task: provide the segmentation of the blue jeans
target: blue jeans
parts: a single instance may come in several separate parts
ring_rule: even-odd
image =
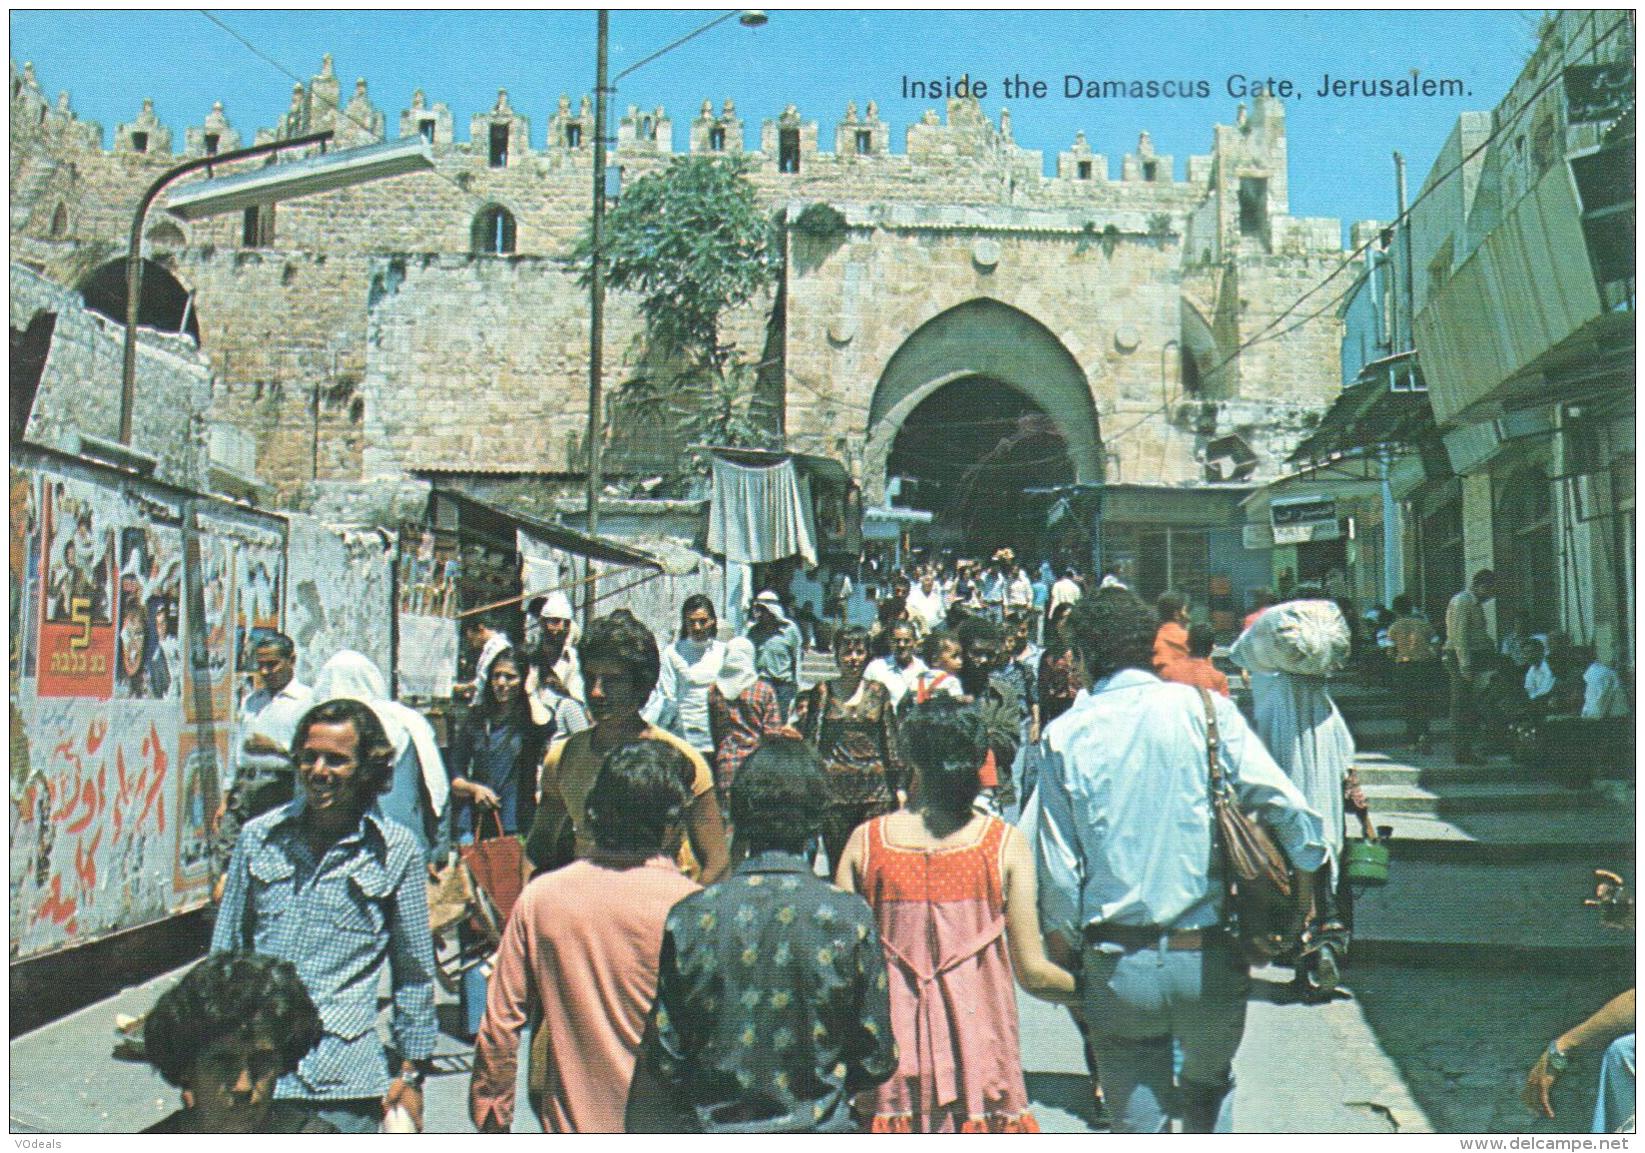
[[[1114,1132],[1168,1132],[1173,1103],[1179,1101],[1184,1132],[1229,1132],[1232,1119],[1232,1061],[1243,1035],[1250,982],[1248,967],[1238,962],[1225,936],[1216,933],[1203,951],[1168,951],[1153,947],[1115,954],[1087,946],[1082,957],[1085,1017],[1102,1071],[1102,1083],[1114,1121]],[[1180,1075],[1173,1084],[1173,1040],[1181,1049]]]
[[[1617,1133],[1626,1125],[1632,1130],[1636,1112],[1636,1034],[1630,1033],[1613,1041],[1606,1051],[1601,1066],[1598,1095],[1592,1129],[1593,1133]]]

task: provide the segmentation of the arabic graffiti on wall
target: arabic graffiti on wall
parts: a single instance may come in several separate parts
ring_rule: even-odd
[[[9,923],[11,957],[20,960],[176,915],[203,903],[211,881],[212,836],[235,720],[233,684],[235,633],[253,626],[278,627],[285,547],[279,521],[264,516],[197,518],[175,496],[124,477],[103,479],[90,469],[13,465],[11,476],[12,530]]]
[[[31,954],[75,938],[89,936],[164,916],[172,902],[171,847],[175,838],[176,798],[169,779],[174,771],[177,728],[176,708],[157,703],[128,703],[115,710],[102,701],[42,700],[30,726],[31,762],[22,781],[13,780],[10,928],[13,953]]]

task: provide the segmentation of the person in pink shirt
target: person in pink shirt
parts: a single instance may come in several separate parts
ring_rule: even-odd
[[[680,872],[671,854],[689,798],[682,753],[662,741],[642,740],[619,746],[606,756],[587,800],[588,820],[596,847],[592,855],[534,879],[524,890],[508,922],[494,965],[485,1016],[476,1041],[469,1115],[480,1132],[509,1132],[513,1122],[519,1042],[531,1002],[542,1006],[538,1031],[548,1040],[541,1084],[531,1083],[532,1102],[546,1131],[558,1133],[623,1132],[626,1104],[647,1017],[656,995],[659,957],[667,914],[676,902],[700,888]]]

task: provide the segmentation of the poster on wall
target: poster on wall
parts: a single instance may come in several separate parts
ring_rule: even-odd
[[[216,725],[207,730],[208,739],[202,740],[200,728],[186,725],[179,734],[177,786],[177,836],[173,888],[180,893],[206,886],[211,878],[212,821],[219,803],[222,773],[228,763],[230,725]]]
[[[231,544],[220,537],[204,536],[199,541],[198,570],[202,593],[202,617],[198,627],[189,619],[188,643],[183,646],[198,683],[203,683],[207,690],[203,695],[184,685],[183,712],[185,721],[196,722],[200,720],[227,721],[231,714],[233,668],[231,642],[231,602],[234,579]]]
[[[117,548],[113,505],[106,493],[75,480],[42,475],[43,505],[42,610],[39,637],[37,694],[42,698],[73,697],[107,700],[112,696],[116,657],[115,613]]]
[[[252,656],[247,647],[253,630],[280,630],[280,608],[283,596],[283,549],[278,537],[265,539],[240,539],[235,542],[235,648],[237,669],[252,668]]]
[[[181,695],[182,677],[179,621],[181,601],[181,533],[168,525],[141,524],[120,529],[119,608],[115,693],[117,699],[177,700]]]
[[[9,585],[10,667],[13,686],[20,679],[34,678],[36,667],[37,631],[40,573],[40,524],[39,487],[37,478],[13,468],[10,472],[9,509],[10,522]]]

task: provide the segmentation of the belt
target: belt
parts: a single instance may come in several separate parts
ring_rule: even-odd
[[[1158,927],[1115,925],[1093,922],[1085,927],[1083,933],[1085,944],[1093,946],[1107,944],[1118,945],[1128,950],[1138,950],[1158,947],[1163,937],[1167,951],[1198,951],[1203,949],[1214,929],[1170,930]]]

